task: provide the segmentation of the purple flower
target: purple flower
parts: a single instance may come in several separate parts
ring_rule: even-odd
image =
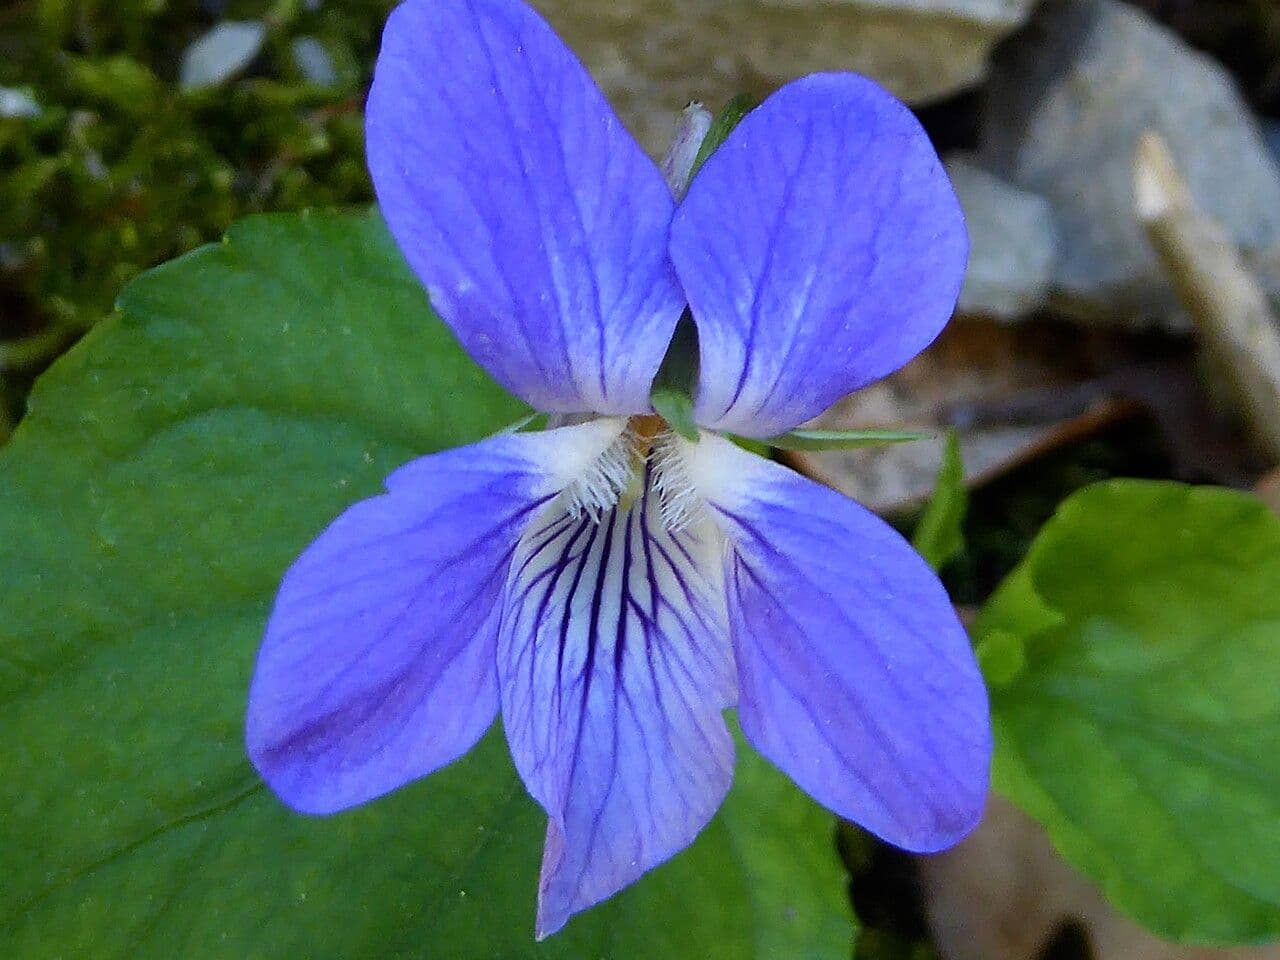
[[[738,447],[717,430],[763,439],[796,427],[848,393],[898,368],[935,338],[955,304],[967,251],[961,212],[936,155],[908,110],[869,80],[846,74],[814,75],[787,85],[745,118],[677,202],[584,70],[543,21],[518,0],[408,0],[390,16],[368,106],[369,163],[385,220],[437,309],[475,359],[515,395],[570,424],[532,434],[510,434],[413,461],[386,479],[387,493],[348,508],[302,555],[286,575],[267,629],[250,696],[246,735],[251,759],[286,804],[324,814],[362,803],[439,769],[470,749],[500,710],[513,759],[528,790],[549,814],[536,928],[542,937],[686,847],[716,811],[731,782],[735,749],[721,711],[736,704],[744,736],[819,802],[902,848],[931,852],[956,842],[978,821],[987,788],[990,734],[985,692],[965,635],[937,578],[896,532],[854,502]],[[676,435],[651,411],[650,388],[686,304],[698,326],[700,373],[693,409],[702,433],[696,443]]]

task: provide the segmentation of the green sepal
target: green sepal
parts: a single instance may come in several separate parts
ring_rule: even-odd
[[[729,438],[735,445],[744,450],[767,459],[770,457],[771,449],[767,442],[755,439],[733,435],[732,434]]]
[[[692,397],[696,389],[699,370],[699,347],[697,329],[689,311],[685,310],[674,329],[671,343],[655,378],[650,397],[653,408],[678,434],[691,442],[698,442],[700,432],[694,419]]]
[[[769,446],[784,450],[815,451],[858,448],[893,443],[909,442],[927,438],[930,434],[913,431],[865,430],[842,431],[813,429],[798,429],[764,440]]]
[[[675,432],[685,439],[696,443],[699,438],[699,431],[694,419],[692,401],[688,394],[673,387],[658,387],[653,390],[650,399],[655,411],[662,417]]]
[[[650,397],[654,410],[682,437],[691,442],[699,442],[699,432],[693,413],[692,396],[696,389],[698,374],[698,338],[696,326],[689,311],[685,310],[673,334],[672,342],[656,376]],[[746,95],[739,95],[730,100],[715,119],[699,147],[689,173],[688,182],[692,181],[708,158],[718,149],[741,120],[755,105],[754,100]]]
[[[499,429],[493,436],[502,436],[521,432],[532,426],[534,430],[545,429],[547,424],[547,414],[535,411]]]
[[[963,523],[968,509],[968,497],[964,482],[964,467],[956,432],[948,431],[935,488],[930,500],[916,527],[912,541],[914,547],[935,570],[939,570],[964,550]]]
[[[702,143],[693,163],[690,175],[690,182],[695,178],[701,168],[710,157],[724,142],[741,121],[756,105],[755,99],[743,93],[732,98],[721,111],[714,121]]]

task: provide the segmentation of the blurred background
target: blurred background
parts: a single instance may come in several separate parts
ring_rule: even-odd
[[[1067,493],[1108,476],[1165,477],[1253,489],[1280,502],[1280,336],[1273,313],[1280,288],[1280,6],[1266,0],[624,0],[594,3],[532,0],[582,58],[646,149],[660,156],[680,109],[694,99],[715,110],[739,92],[760,98],[791,77],[824,69],[866,72],[913,105],[946,162],[968,217],[973,253],[957,317],[939,342],[904,371],[835,407],[823,420],[831,428],[919,426],[939,440],[867,450],[792,455],[792,464],[892,517],[910,517],[934,486],[944,427],[958,431],[973,495],[963,552],[944,573],[957,604],[976,605],[1024,553],[1029,539]],[[363,158],[362,105],[389,0],[11,0],[0,7],[0,443],[21,417],[32,381],[101,317],[133,274],[219,237],[231,222],[253,212],[368,203],[372,198]],[[951,854],[919,863],[850,833],[843,849],[864,934],[860,957],[1049,958],[1279,957],[1280,950],[1210,951],[1166,946],[1111,912],[1021,815],[999,806],[976,837]]]

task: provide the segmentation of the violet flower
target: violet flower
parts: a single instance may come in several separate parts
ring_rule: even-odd
[[[579,63],[541,19],[518,0],[407,0],[388,21],[367,110],[369,164],[385,220],[437,309],[475,359],[515,395],[573,425],[500,437],[412,461],[386,479],[387,494],[353,505],[309,546],[286,575],[269,622],[250,696],[246,736],[252,761],[287,805],[323,814],[360,804],[438,769],[468,751],[501,712],[513,760],[528,790],[549,814],[536,926],[542,937],[686,847],[714,814],[731,783],[735,748],[721,711],[736,704],[744,736],[819,802],[896,845],[921,852],[954,844],[979,819],[987,789],[990,733],[985,692],[964,632],[936,576],[896,532],[856,503],[735,445],[718,431],[765,439],[798,426],[844,395],[898,368],[933,340],[953,310],[967,253],[962,216],[937,156],[909,111],[871,81],[848,74],[813,75],[789,84],[748,115],[697,175],[679,204]],[[652,412],[650,388],[687,304],[698,331],[697,443],[678,436]]]

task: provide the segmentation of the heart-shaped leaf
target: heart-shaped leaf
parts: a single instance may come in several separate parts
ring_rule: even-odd
[[[997,736],[995,786],[1044,824],[1060,853],[1098,883],[1110,901],[1167,938],[1195,942],[1254,942],[1280,936],[1280,523],[1258,500],[1239,492],[1166,483],[1115,481],[1089,487],[1069,499],[1037,538],[1027,558],[997,592],[974,627],[989,679]]]
[[[99,325],[38,383],[27,419],[0,455],[0,719],[8,744],[0,756],[1,956],[25,958],[342,958],[446,957],[450,960],[539,957],[839,958],[847,955],[851,928],[830,818],[754,755],[742,749],[737,784],[723,810],[690,850],[540,945],[533,940],[533,912],[544,819],[518,783],[499,731],[447,770],[360,809],[322,820],[290,813],[263,787],[243,754],[242,723],[247,684],[269,605],[285,566],[346,504],[378,491],[387,471],[416,455],[478,439],[519,418],[523,409],[470,362],[435,316],[376,217],[350,214],[258,217],[232,229],[228,239],[146,274],[127,288],[119,315]]]

